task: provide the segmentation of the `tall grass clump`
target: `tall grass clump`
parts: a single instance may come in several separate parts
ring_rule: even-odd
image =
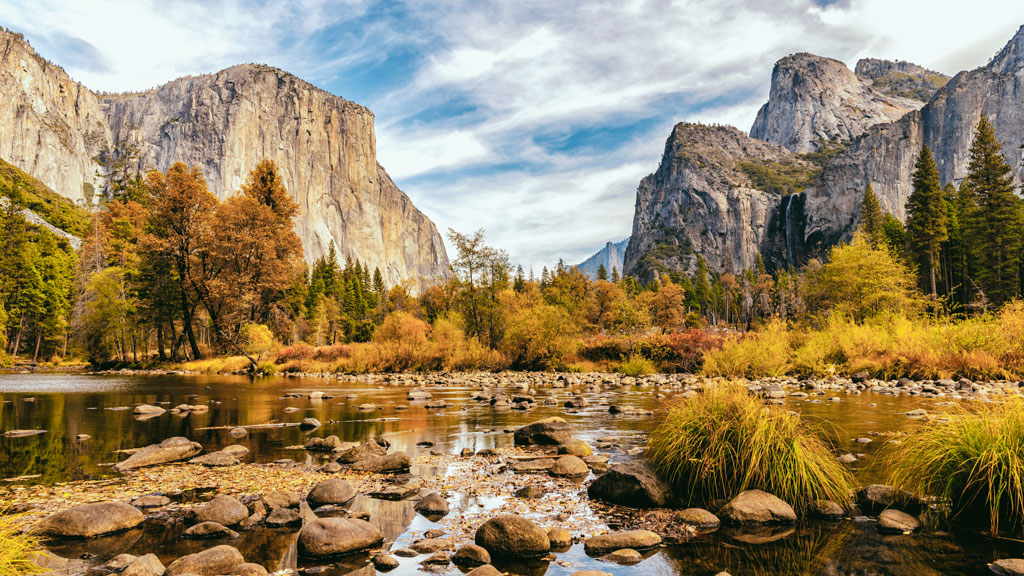
[[[917,493],[937,496],[951,502],[954,516],[974,520],[987,518],[991,532],[995,536],[1001,525],[1019,533],[1024,527],[1024,401],[1016,399],[1002,404],[987,404],[966,408],[958,405],[942,415],[923,422],[896,449],[889,457],[891,485]]]
[[[690,399],[679,400],[669,405],[662,421],[650,435],[646,452],[656,470],[687,503],[704,503],[719,499],[730,499],[746,489],[759,489],[775,495],[799,509],[816,500],[832,500],[843,505],[848,502],[855,484],[851,473],[840,464],[830,448],[822,431],[793,413],[778,407],[764,405],[739,385],[707,389],[704,393]]]
[[[39,540],[30,532],[22,532],[18,515],[8,515],[0,510],[0,575],[25,575],[40,574],[46,571],[36,564],[35,557],[41,547]]]
[[[656,373],[657,369],[654,363],[650,360],[646,358],[641,354],[634,353],[627,358],[624,358],[617,368],[617,371],[625,375],[634,377]]]

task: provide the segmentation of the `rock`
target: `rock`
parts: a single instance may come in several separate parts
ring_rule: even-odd
[[[193,538],[198,538],[239,537],[238,533],[231,530],[225,526],[219,523],[210,521],[203,521],[187,529],[184,533],[186,537]]]
[[[312,417],[308,417],[303,419],[299,426],[300,429],[307,430],[312,430],[321,427],[320,421]]]
[[[216,576],[230,573],[238,566],[244,563],[244,559],[237,549],[228,545],[221,545],[179,558],[170,564],[167,568],[164,576],[181,576],[187,574],[195,574],[199,576]]]
[[[384,552],[378,552],[371,557],[371,561],[376,569],[379,571],[386,572],[397,568],[400,564],[396,558]]]
[[[338,462],[344,464],[351,464],[356,462],[386,455],[387,450],[375,442],[364,442],[340,454]]]
[[[422,561],[422,564],[428,565],[441,566],[447,566],[450,562],[450,557],[448,553],[442,552],[437,552],[426,559]]]
[[[309,393],[308,398],[312,400],[320,400],[324,398],[325,394],[321,391],[314,391]]]
[[[131,501],[131,505],[141,509],[162,507],[170,504],[171,500],[165,496],[153,494],[138,497]]]
[[[46,518],[39,526],[40,533],[53,537],[86,538],[128,530],[141,524],[146,517],[135,507],[121,502],[103,502],[78,505],[58,512]]]
[[[695,528],[701,532],[712,532],[718,529],[720,525],[719,518],[707,510],[699,508],[689,508],[681,511],[676,514],[676,518],[682,522]]]
[[[299,549],[304,555],[316,557],[325,557],[345,554],[368,548],[381,543],[384,538],[380,531],[372,525],[365,521],[356,519],[332,517],[334,518],[322,518],[304,525],[300,531],[298,541]]]
[[[555,460],[548,458],[525,458],[511,461],[513,471],[517,473],[527,474],[546,473],[554,466]]]
[[[134,559],[119,573],[123,576],[163,576],[166,570],[164,566],[155,554],[149,553]]]
[[[1000,576],[1024,576],[1024,559],[1015,558],[1011,559],[1001,559],[989,564],[988,567],[994,573]]]
[[[627,565],[639,563],[643,560],[643,557],[637,550],[627,548],[623,549],[617,550],[606,555],[601,559],[619,564],[625,564]]]
[[[858,505],[865,514],[877,514],[888,508],[895,508],[910,513],[919,513],[921,509],[920,500],[908,492],[885,485],[874,484],[859,489],[856,495]]]
[[[870,378],[870,374],[864,370],[860,372],[856,373],[851,376],[851,381],[854,383],[862,383],[867,382]]]
[[[135,407],[132,414],[139,415],[159,415],[165,413],[166,409],[156,406],[145,404],[140,405]]]
[[[545,555],[550,549],[550,542],[546,532],[529,519],[507,513],[490,518],[477,529],[474,539],[475,544],[483,547],[494,557],[531,557]]]
[[[273,491],[261,495],[261,499],[265,506],[270,509],[277,508],[298,508],[301,498],[297,492],[291,491]]]
[[[425,516],[445,515],[449,513],[449,507],[447,501],[436,492],[432,492],[426,496],[415,506],[415,510]]]
[[[118,555],[107,562],[105,566],[109,570],[119,572],[125,568],[138,558],[130,554],[124,553]]]
[[[432,553],[450,548],[451,544],[449,541],[437,538],[426,538],[415,542],[409,547],[411,549],[419,554],[427,554]]]
[[[917,531],[920,527],[920,522],[912,516],[904,512],[894,509],[888,509],[883,511],[879,516],[878,523],[878,531],[890,533],[908,533]]]
[[[287,508],[272,508],[271,512],[266,518],[265,522],[268,526],[277,527],[290,525],[301,524],[302,519],[297,509]]]
[[[432,394],[426,390],[420,389],[414,389],[408,393],[407,398],[410,401],[426,401],[432,399]]]
[[[514,434],[514,441],[516,445],[555,445],[562,444],[569,440],[572,436],[571,426],[563,418],[551,417],[533,423],[516,430]]]
[[[831,520],[835,520],[840,519],[846,516],[846,512],[840,504],[830,500],[817,500],[809,506],[808,511],[811,515],[820,519]]]
[[[855,462],[859,459],[857,455],[850,453],[849,453],[838,456],[838,462],[845,464],[851,464]]]
[[[551,528],[547,532],[551,548],[556,549],[568,549],[572,544],[572,536],[570,532],[563,528]]]
[[[245,437],[249,434],[246,429],[241,427],[234,427],[229,430],[228,434],[232,438],[237,439]]]
[[[576,456],[570,455],[565,455],[556,460],[550,469],[550,475],[558,477],[580,477],[588,475],[590,471],[588,466],[583,460]]]
[[[357,494],[352,487],[346,480],[339,478],[333,478],[319,483],[313,487],[307,495],[306,499],[313,506],[317,507],[328,504],[343,504],[351,500]]]
[[[601,554],[625,548],[640,549],[647,549],[660,545],[662,540],[656,533],[645,530],[630,530],[626,531],[615,532],[593,536],[585,540],[584,549],[587,554]]]
[[[516,497],[530,499],[538,499],[543,497],[548,492],[536,484],[530,484],[514,492]]]
[[[644,508],[665,506],[672,491],[666,486],[643,461],[635,460],[629,462],[616,464],[612,466],[610,471],[596,479],[588,488],[589,498],[627,506]]]
[[[459,566],[477,566],[489,564],[492,561],[490,555],[486,549],[481,546],[474,544],[467,544],[458,549],[450,561]]]
[[[504,576],[503,573],[491,565],[489,564],[477,567],[464,575],[467,576]]]
[[[330,462],[321,467],[321,471],[325,473],[332,474],[336,474],[342,471],[343,467],[336,462]]]
[[[241,463],[236,457],[228,453],[221,451],[217,451],[200,456],[189,460],[189,464],[197,464],[209,467],[224,467],[237,465]]]
[[[583,570],[574,572],[569,576],[613,576],[606,572],[598,570]]]
[[[593,450],[587,443],[580,439],[572,438],[558,447],[558,453],[571,455],[583,458],[593,454]]]
[[[249,453],[249,449],[243,446],[235,444],[224,447],[221,452],[232,456],[239,459]]]
[[[142,448],[133,453],[128,459],[115,465],[114,468],[120,472],[125,472],[143,467],[157,465],[189,459],[201,452],[202,446],[183,437],[172,437],[158,444],[150,445]]]
[[[261,565],[253,563],[244,563],[235,567],[231,572],[229,576],[268,576],[268,571]]]
[[[198,509],[196,516],[197,522],[214,522],[228,526],[234,525],[240,523],[249,516],[249,512],[246,506],[233,497],[226,495],[218,495]]]
[[[3,433],[3,437],[12,438],[24,437],[46,433],[46,430],[26,430],[16,429],[14,430],[10,430]]]
[[[76,440],[80,441],[84,441],[88,440],[92,438],[91,435],[85,434],[79,434],[77,435],[76,436]]]
[[[407,547],[405,547],[393,551],[394,555],[399,557],[410,558],[415,557],[419,555],[419,553],[412,549]]]
[[[748,490],[741,493],[719,511],[719,515],[724,521],[734,524],[770,524],[775,523],[782,524],[795,522],[797,518],[793,508],[788,504],[775,496],[759,490]]]
[[[409,470],[410,466],[410,460],[407,454],[402,451],[358,461],[352,465],[352,469],[355,470],[376,473],[400,472]]]

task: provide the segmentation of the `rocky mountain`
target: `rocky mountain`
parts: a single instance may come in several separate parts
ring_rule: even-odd
[[[433,223],[415,207],[376,161],[374,117],[369,109],[327,93],[279,69],[261,65],[238,65],[213,74],[178,79],[150,91],[126,94],[97,94],[70,79],[63,69],[42,59],[20,35],[4,30],[0,34],[0,120],[0,155],[67,197],[88,205],[101,185],[93,159],[101,149],[123,143],[141,148],[140,169],[164,169],[177,160],[200,167],[212,192],[222,199],[236,192],[249,172],[263,157],[274,160],[300,210],[295,222],[309,262],[327,253],[330,243],[335,242],[341,259],[349,256],[381,270],[387,284],[415,284],[422,278],[446,277],[450,272],[444,245]]]
[[[807,153],[819,149],[823,142],[856,138],[872,125],[895,121],[908,112],[920,108],[924,102],[887,94],[873,88],[872,80],[856,75],[841,61],[800,52],[779,60],[773,70],[769,100],[759,111],[750,132],[751,137],[782,146],[798,153]]]
[[[936,72],[906,61],[894,61],[869,58],[865,58],[857,62],[854,72],[857,76],[871,80],[872,88],[887,95],[916,100],[922,102],[928,102],[937,91],[948,82],[950,78],[942,73]]]
[[[592,279],[597,279],[598,268],[603,264],[610,278],[614,268],[621,274],[625,268],[623,267],[625,252],[629,243],[629,238],[617,242],[608,242],[603,248],[581,263],[575,266]]]
[[[888,121],[867,113],[874,109],[894,113],[896,101],[869,85],[867,77],[901,70],[901,64],[870,63],[859,66],[864,76],[851,82],[852,73],[835,61],[804,55],[783,59],[775,68],[769,101],[760,111],[750,139],[734,128],[677,125],[668,141],[661,166],[638,186],[633,232],[625,263],[626,271],[644,276],[664,268],[692,271],[697,254],[702,255],[714,271],[740,272],[761,256],[769,268],[800,265],[841,240],[850,239],[856,226],[860,201],[867,183],[872,183],[882,208],[903,221],[914,163],[924,143],[931,148],[944,183],[959,183],[966,175],[969,148],[982,113],[992,122],[1018,187],[1024,172],[1024,26],[987,65],[957,75],[935,91],[928,103]],[[834,140],[823,150],[803,155],[817,136]],[[851,129],[850,107],[858,110],[858,133]],[[836,95],[853,95],[855,90],[864,99],[851,102]],[[759,140],[785,145],[788,150]],[[821,77],[807,75],[812,71],[821,72]]]

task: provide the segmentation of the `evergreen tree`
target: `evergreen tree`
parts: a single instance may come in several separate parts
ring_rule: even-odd
[[[526,284],[526,280],[524,275],[524,271],[521,265],[518,265],[517,268],[513,284],[513,290],[518,293],[522,293],[524,291]]]
[[[694,280],[694,306],[697,310],[706,311],[708,307],[711,296],[711,287],[709,283],[707,264],[703,256],[698,256],[698,260],[697,269]]]
[[[883,218],[882,225],[882,237],[883,241],[890,251],[896,256],[902,258],[904,254],[906,243],[906,234],[902,223],[896,218],[892,214],[886,213]]]
[[[867,240],[875,247],[880,246],[883,240],[883,217],[877,197],[870,182],[864,192],[860,208],[859,219],[859,229],[864,235]]]
[[[619,271],[617,267],[613,266],[611,278],[611,282],[617,284],[620,280],[621,279]]]
[[[1010,167],[1005,160],[993,128],[984,115],[979,123],[970,151],[968,174],[961,187],[966,189],[970,198],[966,218],[967,243],[977,282],[982,290],[984,298],[996,305],[1007,302],[1019,293],[1019,270],[1024,218],[1020,200],[1015,194]]]
[[[597,280],[608,280],[608,273],[606,268],[604,264],[600,264],[597,270]]]
[[[920,262],[924,266],[925,282],[933,299],[937,299],[937,271],[940,247],[948,238],[947,224],[948,212],[939,176],[931,152],[927,146],[923,146],[913,173],[913,189],[906,206],[907,214],[906,233],[908,252],[912,260]]]

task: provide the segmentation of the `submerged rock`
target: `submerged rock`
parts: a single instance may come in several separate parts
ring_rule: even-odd
[[[639,549],[651,548],[660,545],[662,540],[656,533],[645,530],[630,530],[599,535],[588,538],[584,543],[584,547],[587,554],[601,554],[626,548]]]
[[[486,549],[481,546],[474,544],[466,544],[455,553],[451,560],[455,564],[459,566],[477,566],[489,564],[492,561],[490,555]]]
[[[890,533],[905,533],[917,531],[920,527],[920,522],[914,517],[904,512],[893,509],[886,509],[879,515],[878,524],[878,531]]]
[[[228,526],[237,524],[249,517],[249,512],[246,506],[233,497],[226,495],[218,495],[205,504],[197,511],[196,516],[197,522],[214,522]]]
[[[492,556],[503,557],[531,557],[544,555],[550,551],[550,541],[546,532],[530,520],[517,515],[503,514],[488,520],[477,529],[474,539],[476,544],[486,549]]]
[[[128,530],[141,524],[145,518],[141,511],[132,505],[120,502],[103,502],[78,505],[58,512],[45,519],[39,526],[40,533],[50,536],[74,538],[88,538]]]
[[[1014,558],[1012,559],[1004,559],[998,560],[988,565],[989,569],[994,573],[1000,576],[1024,576],[1024,559]]]
[[[449,506],[446,500],[436,492],[432,492],[426,496],[415,506],[415,510],[425,516],[434,516],[445,515],[449,513]]]
[[[219,523],[210,521],[203,521],[187,529],[184,534],[188,538],[203,538],[236,537],[240,534],[231,530],[225,526]]]
[[[124,472],[144,467],[185,460],[194,457],[202,451],[202,446],[183,437],[172,437],[158,444],[150,445],[142,448],[133,453],[128,459],[115,465],[115,469],[120,472]]]
[[[566,442],[572,438],[572,428],[564,419],[557,417],[551,417],[533,423],[518,429],[514,433],[514,441],[516,445],[558,445]]]

